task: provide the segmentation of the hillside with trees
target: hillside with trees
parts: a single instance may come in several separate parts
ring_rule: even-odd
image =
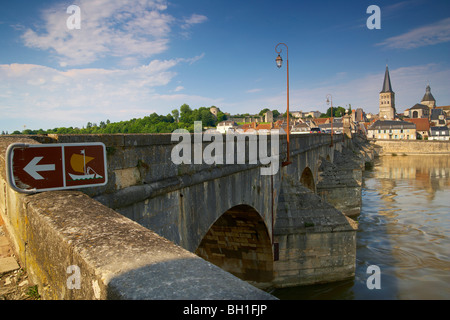
[[[134,118],[130,120],[115,122],[110,122],[110,120],[102,121],[99,124],[88,122],[84,128],[64,127],[60,127],[46,130],[40,129],[36,130],[28,129],[21,131],[15,131],[11,134],[24,134],[28,135],[37,134],[101,134],[126,133],[171,133],[177,129],[186,129],[193,133],[195,121],[202,121],[204,127],[215,127],[220,122],[228,118],[222,111],[218,110],[217,118],[210,112],[210,108],[203,107],[196,109],[191,109],[189,105],[183,104],[179,110],[175,109],[170,113],[164,116],[153,113],[142,118]]]

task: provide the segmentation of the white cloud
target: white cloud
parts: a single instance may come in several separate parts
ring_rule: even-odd
[[[256,89],[251,89],[246,91],[246,93],[255,93],[260,92],[264,89],[258,88],[254,88]]]
[[[389,38],[384,41],[375,45],[379,46],[385,46],[389,48],[400,49],[412,49],[420,47],[433,45],[450,41],[450,18],[446,18],[435,23],[429,25],[416,28],[406,33],[393,37]]]
[[[197,14],[192,14],[190,18],[185,19],[184,23],[182,26],[183,29],[187,29],[193,26],[193,25],[203,23],[207,21],[208,19],[206,16]]]
[[[0,128],[11,131],[22,128],[8,129],[10,123],[19,121],[26,123],[28,128],[42,128],[46,129],[61,126],[81,126],[87,123],[108,119],[118,121],[146,115],[156,110],[163,114],[163,108],[168,107],[167,103],[159,104],[164,100],[176,101],[189,95],[171,97],[158,94],[156,90],[170,83],[176,75],[174,68],[178,65],[184,63],[190,63],[192,59],[184,59],[180,58],[169,60],[153,60],[149,64],[129,69],[109,69],[95,68],[73,69],[63,71],[48,67],[29,64],[20,64],[0,65],[0,92],[5,93],[0,101]],[[196,96],[195,101],[202,100]],[[182,90],[181,85],[176,91]],[[172,109],[180,106],[174,105]]]
[[[173,24],[180,23],[184,29],[196,24],[204,22],[207,18],[201,15],[193,14],[189,19],[179,22],[171,15],[165,12],[167,8],[166,0],[126,0],[116,1],[94,0],[80,0],[78,4],[81,14],[81,29],[69,30],[65,24],[70,15],[66,13],[66,8],[61,5],[57,5],[44,11],[42,16],[44,24],[36,30],[28,29],[23,33],[22,38],[26,46],[52,52],[56,57],[61,67],[70,66],[87,65],[105,57],[133,58],[149,58],[155,55],[167,51],[170,35]],[[129,65],[132,60],[122,60],[122,65]]]

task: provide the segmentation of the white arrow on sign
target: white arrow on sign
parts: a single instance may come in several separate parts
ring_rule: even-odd
[[[55,170],[55,166],[54,164],[42,165],[38,165],[39,161],[44,158],[42,157],[35,157],[24,167],[24,171],[26,172],[32,177],[36,180],[40,180],[44,179],[41,175],[36,172],[40,171],[53,171]]]

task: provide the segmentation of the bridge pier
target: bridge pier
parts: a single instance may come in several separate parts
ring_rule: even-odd
[[[279,245],[279,260],[274,263],[274,275],[273,286],[278,287],[286,287],[329,282],[348,279],[354,277],[356,253],[356,237],[357,223],[346,217],[338,210],[323,200],[309,189],[288,177],[284,177],[282,184],[278,207],[277,218],[274,230],[274,239]]]
[[[331,204],[347,216],[358,216],[361,210],[362,198],[362,173],[366,166],[375,158],[375,152],[368,146],[366,142],[356,135],[340,152],[335,151],[333,161],[322,159],[318,172],[316,191],[324,200]]]

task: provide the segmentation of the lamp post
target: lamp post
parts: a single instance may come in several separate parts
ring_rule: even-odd
[[[286,161],[282,162],[282,166],[286,166],[292,163],[290,160],[290,130],[289,109],[289,69],[288,50],[288,46],[284,43],[280,43],[276,45],[275,50],[278,55],[276,59],[276,63],[278,68],[281,68],[283,60],[280,55],[282,51],[282,49],[278,50],[279,45],[284,45],[286,48],[286,57],[287,79],[287,157]]]
[[[330,147],[334,146],[333,145],[333,111],[332,96],[333,95],[329,94],[327,96],[327,105],[331,104],[331,142]]]

